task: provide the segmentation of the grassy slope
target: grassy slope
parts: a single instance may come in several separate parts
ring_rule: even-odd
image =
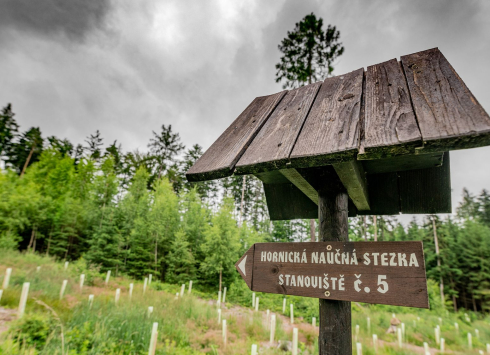
[[[104,275],[100,275],[94,270],[89,270],[83,262],[73,263],[65,271],[62,264],[37,255],[0,251],[0,282],[8,266],[14,268],[9,287],[4,292],[0,304],[3,308],[17,308],[23,282],[31,282],[26,314],[22,320],[10,323],[10,331],[0,335],[0,354],[62,354],[62,349],[69,354],[147,354],[152,323],[159,322],[157,354],[249,354],[252,343],[259,344],[263,354],[285,354],[275,347],[268,348],[269,332],[266,325],[265,309],[269,309],[278,315],[276,339],[291,340],[292,328],[289,322],[289,302],[294,303],[296,320],[295,324],[300,330],[300,347],[304,353],[318,354],[316,339],[318,330],[309,325],[312,316],[318,317],[318,300],[296,297],[288,297],[286,316],[282,316],[282,295],[259,294],[261,312],[254,312],[250,309],[252,294],[240,280],[229,288],[223,314],[228,326],[228,344],[224,346],[221,334],[221,326],[217,321],[215,295],[199,291],[199,286],[194,286],[193,295],[175,299],[175,293],[180,291],[180,286],[153,282],[144,295],[142,282],[119,277],[111,279],[108,285],[104,285]],[[395,307],[359,305],[353,304],[353,334],[358,323],[360,331],[358,339],[363,345],[363,354],[374,354],[370,333],[367,329],[367,317],[371,318],[371,333],[376,333],[381,341],[377,354],[407,354],[420,353],[424,342],[428,342],[431,348],[437,348],[434,335],[434,327],[442,320],[441,335],[446,341],[446,349],[463,354],[478,353],[490,339],[490,328],[488,319],[479,319],[477,314],[469,313],[470,322],[466,321],[464,314],[460,314]],[[394,335],[385,333],[389,325],[392,311],[405,325],[407,346],[399,350]],[[63,279],[69,280],[64,299],[59,300],[59,293]],[[80,273],[86,273],[86,283],[81,293],[78,286]],[[467,348],[467,332],[473,333],[473,352]],[[133,298],[129,300],[128,290],[130,281],[135,283]],[[116,288],[122,289],[119,303],[115,305],[114,298]],[[91,309],[87,301],[89,294],[95,294],[95,300]],[[152,315],[148,318],[147,311],[149,305],[155,307]],[[453,328],[456,321],[459,325],[459,333]],[[475,333],[475,329],[479,329],[479,339]],[[40,272],[36,272],[36,266],[41,266]]]

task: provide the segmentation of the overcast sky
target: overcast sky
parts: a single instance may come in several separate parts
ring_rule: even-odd
[[[280,56],[277,45],[303,16],[313,12],[340,31],[345,52],[335,65],[335,75],[340,74],[415,52],[435,47],[440,49],[485,109],[490,113],[490,65],[490,1],[390,1],[340,1],[287,0],[277,1],[239,0],[195,1],[73,0],[0,0],[0,107],[11,102],[22,131],[34,126],[40,126],[44,136],[54,135],[79,143],[99,128],[107,145],[117,139],[124,150],[145,149],[152,131],[158,131],[161,124],[171,124],[187,146],[197,143],[206,149],[255,97],[281,91],[281,86],[275,82],[275,66]],[[459,202],[462,188],[466,186],[473,194],[490,187],[490,147],[451,153],[451,166],[454,207]]]

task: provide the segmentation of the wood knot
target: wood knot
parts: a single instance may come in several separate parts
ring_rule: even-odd
[[[353,98],[354,96],[354,95],[350,93],[345,95],[344,96],[339,98],[338,101],[342,101]]]
[[[271,273],[275,275],[276,274],[279,272],[279,267],[277,265],[273,265],[271,268]]]

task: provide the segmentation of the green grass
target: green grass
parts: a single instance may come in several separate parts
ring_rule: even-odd
[[[103,354],[147,354],[153,321],[159,323],[157,354],[193,355],[198,354],[250,354],[251,344],[258,344],[262,354],[286,354],[276,346],[268,348],[269,331],[264,321],[266,308],[278,315],[275,339],[285,341],[291,340],[292,328],[289,324],[289,304],[294,303],[295,323],[300,332],[300,349],[311,354],[318,353],[317,330],[308,325],[313,317],[318,318],[318,299],[287,296],[286,314],[281,318],[283,299],[281,295],[257,293],[260,301],[260,312],[251,311],[252,293],[241,280],[229,285],[223,314],[228,326],[228,345],[224,345],[221,336],[221,325],[217,323],[216,292],[207,292],[194,283],[192,295],[175,299],[175,293],[180,291],[180,285],[172,285],[154,281],[143,295],[143,281],[112,276],[108,286],[104,284],[105,276],[94,269],[89,269],[83,260],[69,265],[68,270],[64,270],[63,264],[39,255],[0,251],[0,283],[7,267],[13,267],[10,285],[4,292],[0,305],[5,308],[17,309],[23,282],[30,282],[30,291],[25,315],[22,319],[11,322],[9,331],[0,335],[0,354],[63,354]],[[433,348],[438,348],[435,339],[434,329],[442,317],[441,336],[446,340],[446,349],[458,354],[478,354],[478,350],[485,350],[486,343],[490,341],[490,318],[469,311],[470,322],[466,321],[464,313],[446,312],[442,306],[437,304],[437,287],[430,282],[432,311],[426,310],[378,305],[352,304],[352,332],[354,336],[356,323],[361,327],[357,341],[362,342],[364,355],[374,354],[372,334],[377,334],[380,341],[377,355],[417,353],[410,347],[398,348],[396,335],[386,333],[393,312],[404,323],[406,331],[404,343],[421,347],[425,341]],[[64,299],[59,299],[60,285],[67,278],[68,284]],[[87,274],[84,289],[80,292],[78,284],[81,272]],[[473,351],[467,348],[467,332],[473,333]],[[121,296],[118,305],[114,301],[116,287],[121,289]],[[128,294],[130,282],[135,283],[132,300]],[[88,294],[96,295],[91,308],[88,302]],[[367,328],[367,317],[371,318],[371,332]],[[148,317],[148,306],[154,307],[153,313]],[[455,331],[454,322],[459,323],[459,332]],[[475,329],[479,329],[479,339],[475,333]],[[35,272],[39,264],[41,271]],[[353,341],[353,354],[356,347]]]

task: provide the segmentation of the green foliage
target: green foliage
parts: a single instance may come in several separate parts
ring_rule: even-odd
[[[236,275],[234,265],[239,256],[240,246],[238,228],[232,215],[233,203],[230,198],[225,198],[221,207],[217,214],[212,217],[211,221],[211,225],[206,226],[204,233],[204,243],[202,247],[205,258],[201,265],[201,269],[212,279],[213,274],[217,276],[222,271],[224,280],[232,281]]]
[[[16,342],[24,344],[28,346],[32,346],[38,349],[42,349],[44,346],[48,337],[52,331],[53,325],[52,319],[44,314],[34,313],[29,313],[20,319],[14,322],[9,329],[9,333]]]
[[[176,233],[175,238],[172,244],[172,248],[168,255],[168,269],[166,278],[168,282],[173,283],[182,284],[195,279],[196,273],[195,260],[190,249],[190,245],[184,232],[180,231]]]
[[[281,43],[278,47],[283,54],[280,63],[276,64],[276,82],[285,81],[283,88],[293,88],[298,87],[306,83],[310,84],[323,79],[333,72],[333,61],[344,52],[344,48],[339,41],[340,33],[335,26],[328,25],[327,29],[323,31],[323,18],[318,18],[312,13],[303,18],[300,22],[296,23],[294,30],[287,33],[287,37],[283,39]]]

